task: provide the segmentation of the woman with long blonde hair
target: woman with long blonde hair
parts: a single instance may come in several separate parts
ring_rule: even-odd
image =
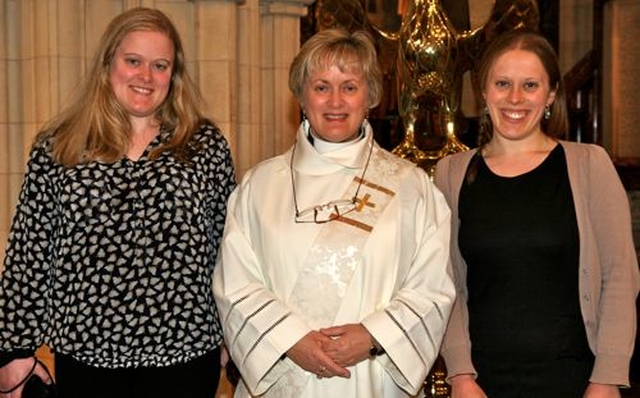
[[[34,349],[45,343],[55,352],[55,379],[60,395],[67,398],[134,397],[214,397],[220,370],[222,334],[211,289],[211,277],[226,214],[226,199],[235,186],[234,169],[227,143],[217,126],[203,117],[201,95],[187,73],[183,48],[177,30],[165,13],[149,8],[135,8],[118,15],[108,26],[99,45],[87,77],[70,106],[44,126],[33,147],[9,240],[0,289],[0,393],[19,398],[35,377],[49,384],[51,378],[34,357]]]

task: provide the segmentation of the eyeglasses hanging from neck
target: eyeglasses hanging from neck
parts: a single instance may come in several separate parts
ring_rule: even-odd
[[[335,220],[357,209],[358,195],[362,185],[372,155],[374,143],[372,138],[367,158],[355,192],[351,199],[339,199],[330,201],[324,204],[316,205],[306,208],[300,211],[298,205],[293,166],[297,144],[297,140],[294,144],[291,155],[290,164],[290,173],[295,211],[295,223],[308,223],[323,224]]]

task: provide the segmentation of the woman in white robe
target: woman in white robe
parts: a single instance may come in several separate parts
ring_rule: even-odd
[[[418,394],[437,356],[455,295],[449,256],[450,211],[441,193],[433,186],[425,172],[409,162],[390,154],[375,143],[366,115],[380,101],[381,79],[373,44],[366,33],[325,30],[306,41],[291,67],[289,84],[305,113],[294,144],[286,153],[263,162],[250,170],[230,197],[225,232],[214,277],[214,292],[223,324],[227,348],[241,375],[235,397],[404,397]]]

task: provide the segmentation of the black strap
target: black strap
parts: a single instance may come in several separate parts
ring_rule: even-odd
[[[8,390],[0,390],[1,395],[2,394],[7,394],[11,393],[26,383],[26,381],[30,378],[34,371],[37,365],[37,364],[41,362],[36,357],[32,358],[34,359],[33,365],[28,373],[17,385],[12,388]]]

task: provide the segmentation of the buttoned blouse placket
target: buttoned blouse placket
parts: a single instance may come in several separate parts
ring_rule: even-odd
[[[147,196],[154,191],[150,189],[145,185],[151,179],[153,173],[159,173],[163,167],[157,163],[161,162],[162,156],[154,161],[149,160],[149,153],[159,145],[163,132],[161,131],[152,141],[144,151],[140,158],[134,161],[125,157],[122,161],[122,165],[126,170],[126,176],[130,179],[127,182],[128,187],[127,200],[132,208],[129,232],[131,233],[131,243],[134,247],[132,259],[133,267],[129,272],[134,272],[141,286],[144,286],[145,290],[149,291],[149,287],[150,279],[148,273],[152,271],[147,267],[148,263],[148,239],[147,216],[148,206],[153,206],[157,205],[154,199]]]

